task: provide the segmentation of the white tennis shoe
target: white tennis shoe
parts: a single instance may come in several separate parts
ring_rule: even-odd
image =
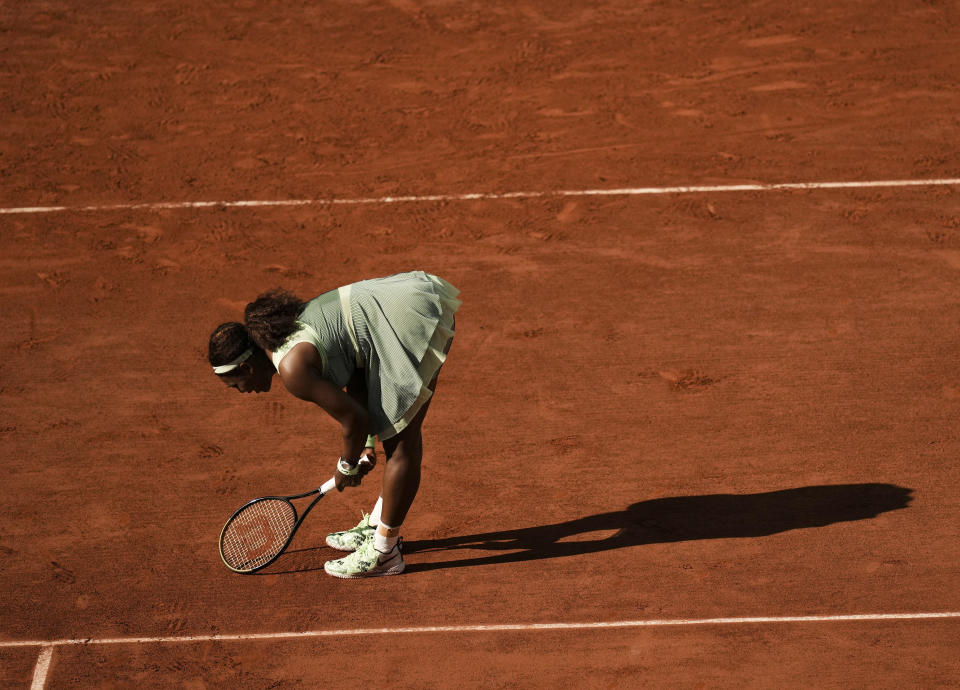
[[[374,545],[374,538],[371,536],[362,543],[356,551],[343,558],[326,562],[324,568],[329,575],[340,578],[349,579],[395,575],[402,573],[405,568],[405,563],[402,556],[402,539],[387,553],[379,552]]]

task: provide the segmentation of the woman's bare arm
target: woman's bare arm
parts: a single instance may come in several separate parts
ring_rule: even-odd
[[[370,417],[364,406],[353,397],[322,377],[322,361],[318,352],[310,343],[300,343],[293,347],[280,364],[279,373],[287,389],[296,397],[315,403],[341,424],[344,442],[342,457],[351,462],[356,462],[363,453],[367,436],[370,430]]]

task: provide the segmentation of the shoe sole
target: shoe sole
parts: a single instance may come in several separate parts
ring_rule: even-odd
[[[405,562],[401,561],[400,563],[388,569],[375,571],[367,573],[353,574],[349,574],[332,572],[324,568],[327,574],[341,579],[360,579],[385,576],[398,575],[402,573],[405,569]]]

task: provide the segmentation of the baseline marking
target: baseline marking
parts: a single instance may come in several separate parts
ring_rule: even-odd
[[[191,643],[213,641],[272,640],[280,639],[401,634],[570,630],[684,626],[803,623],[946,619],[960,619],[960,611],[954,612],[824,615],[764,617],[743,617],[688,619],[662,619],[569,623],[531,623],[371,628],[265,633],[113,638],[88,638],[45,641],[0,641],[0,648],[41,646],[52,652],[53,647],[71,645],[99,645],[165,643]]]
[[[53,645],[45,645],[40,652],[35,668],[30,690],[41,690],[45,687],[46,679],[52,658],[53,650]]]
[[[168,210],[212,208],[325,206],[469,201],[474,200],[523,199],[555,197],[626,196],[728,192],[907,187],[960,185],[960,177],[922,180],[888,180],[833,182],[816,182],[650,187],[606,189],[450,194],[412,196],[390,196],[365,198],[266,200],[160,202],[81,206],[51,206],[0,208],[0,215],[53,213],[58,212],[96,212],[130,210]]]

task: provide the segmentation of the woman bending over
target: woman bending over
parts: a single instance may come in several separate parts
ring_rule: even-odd
[[[325,563],[325,572],[339,578],[356,578],[399,574],[405,567],[398,535],[419,487],[422,452],[421,427],[454,334],[458,290],[443,279],[420,270],[354,283],[326,293],[304,303],[284,290],[265,293],[245,307],[245,323],[223,323],[214,330],[209,341],[209,360],[216,374],[226,385],[242,392],[269,392],[275,372],[292,395],[318,405],[342,425],[343,450],[336,464],[337,489],[358,485],[376,463],[375,442],[379,437],[386,459],[381,494],[370,514],[365,514],[357,527],[328,535],[328,545],[351,554]]]

